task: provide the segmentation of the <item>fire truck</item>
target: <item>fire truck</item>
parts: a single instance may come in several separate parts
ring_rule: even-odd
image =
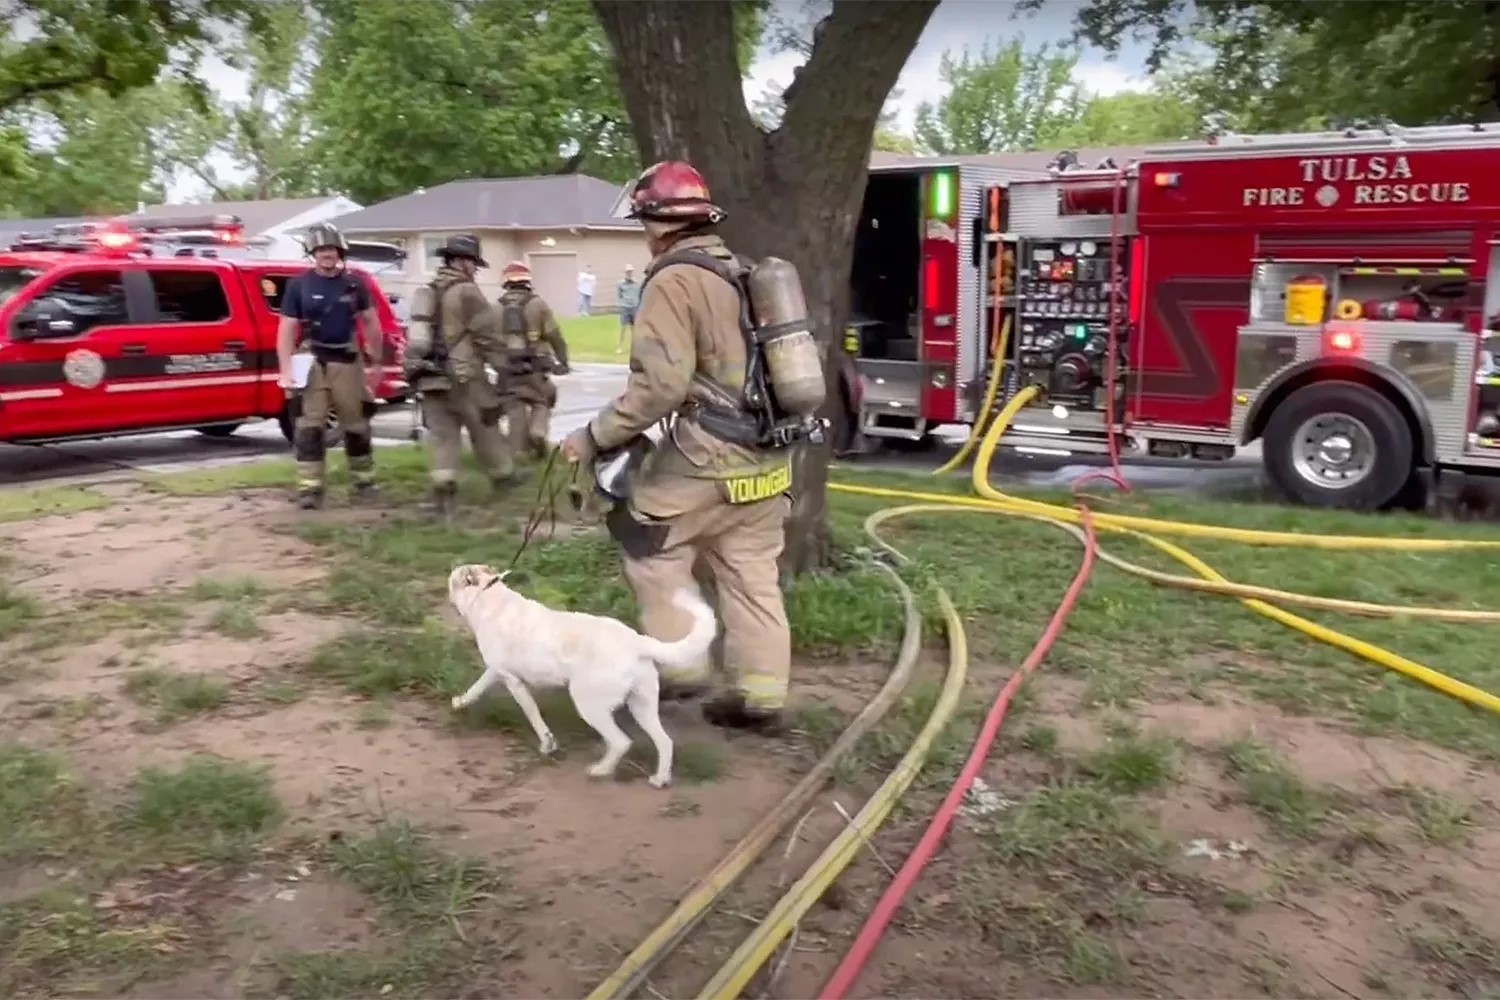
[[[211,436],[228,436],[246,422],[274,418],[289,440],[299,401],[279,388],[276,337],[282,296],[289,280],[308,266],[306,262],[259,259],[238,217],[221,215],[144,221],[121,219],[61,225],[45,233],[21,235],[0,256],[0,442],[40,443],[194,429]],[[400,367],[405,333],[372,274],[351,265],[349,275],[368,286],[383,331],[383,364],[372,372],[370,388],[377,402],[400,398],[407,391]],[[363,255],[381,261],[400,249],[373,245],[351,249],[351,260]]]
[[[974,424],[1026,385],[1039,387],[1037,400],[1017,413],[1001,444],[1033,455],[1130,454],[1220,461],[1259,441],[1268,478],[1290,499],[1313,505],[1371,510],[1461,488],[1465,476],[1500,473],[1500,123],[1401,129],[1394,126],[1305,134],[1227,136],[1147,150],[1124,169],[1064,165],[1045,176],[994,178],[994,172],[955,164],[911,171],[904,278],[919,293],[906,330],[861,330],[848,340],[866,386],[860,425],[866,436],[917,439],[944,424]],[[857,245],[853,292],[857,308],[863,282]],[[866,218],[881,211],[866,193]]]

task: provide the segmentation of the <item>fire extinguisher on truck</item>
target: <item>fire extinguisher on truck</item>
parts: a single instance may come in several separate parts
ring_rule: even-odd
[[[1014,452],[1051,456],[1107,453],[1223,461],[1258,443],[1268,479],[1290,500],[1314,505],[1364,510],[1417,502],[1460,490],[1466,478],[1500,472],[1500,124],[1216,138],[1153,148],[1124,169],[1072,166],[1043,176],[1013,177],[970,193],[961,163],[951,168],[969,217],[958,229],[959,257],[973,274],[960,277],[957,327],[931,336],[919,327],[906,350],[916,381],[929,387],[952,377],[961,403],[944,414],[929,408],[930,391],[892,400],[868,392],[862,423],[876,432],[903,410],[924,432],[942,422],[981,425],[1023,387],[1036,386],[1037,396],[1014,416],[1000,443]],[[862,375],[890,386],[901,358],[859,357]],[[939,372],[934,360],[956,358]]]

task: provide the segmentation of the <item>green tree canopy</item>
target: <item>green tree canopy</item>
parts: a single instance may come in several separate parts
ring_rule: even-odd
[[[987,40],[976,56],[967,49],[943,54],[939,73],[949,92],[937,103],[923,102],[916,111],[915,134],[919,147],[937,154],[971,154],[1040,148],[1044,140],[1078,119],[1086,99],[1071,78],[1078,56],[1070,49],[1055,50],[1045,45],[1029,51],[1020,37],[993,45]]]
[[[1261,130],[1321,126],[1331,119],[1386,117],[1406,125],[1494,118],[1500,111],[1500,5],[1488,0],[1451,0],[1441,3],[1406,0],[1344,0],[1335,4],[1310,0],[1214,0],[1088,0],[1079,7],[1075,22],[1079,39],[1115,52],[1127,38],[1149,42],[1151,69],[1169,67],[1175,59],[1199,63],[1188,75],[1193,89],[1209,109],[1226,113],[1236,128]],[[1022,7],[1034,11],[1042,0],[1023,0]]]

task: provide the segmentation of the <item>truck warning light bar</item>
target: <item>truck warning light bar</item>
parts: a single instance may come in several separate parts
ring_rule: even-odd
[[[135,219],[123,217],[102,221],[59,224],[46,233],[21,233],[9,246],[12,251],[92,252],[112,255],[153,254],[153,245],[193,246],[239,246],[245,243],[243,223],[238,216],[226,214],[212,215],[154,219]]]

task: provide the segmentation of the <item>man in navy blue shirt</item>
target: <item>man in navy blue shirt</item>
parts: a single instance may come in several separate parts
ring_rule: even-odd
[[[322,506],[325,489],[325,430],[330,412],[335,415],[343,434],[351,485],[356,499],[370,499],[375,493],[370,419],[375,405],[368,386],[367,367],[379,362],[382,336],[367,283],[346,270],[347,241],[337,228],[326,223],[310,228],[306,241],[315,265],[289,282],[283,296],[277,346],[281,387],[290,394],[298,392],[291,359],[300,342],[313,357],[305,387],[300,388],[300,408],[292,440],[297,466],[298,505],[307,510]]]

